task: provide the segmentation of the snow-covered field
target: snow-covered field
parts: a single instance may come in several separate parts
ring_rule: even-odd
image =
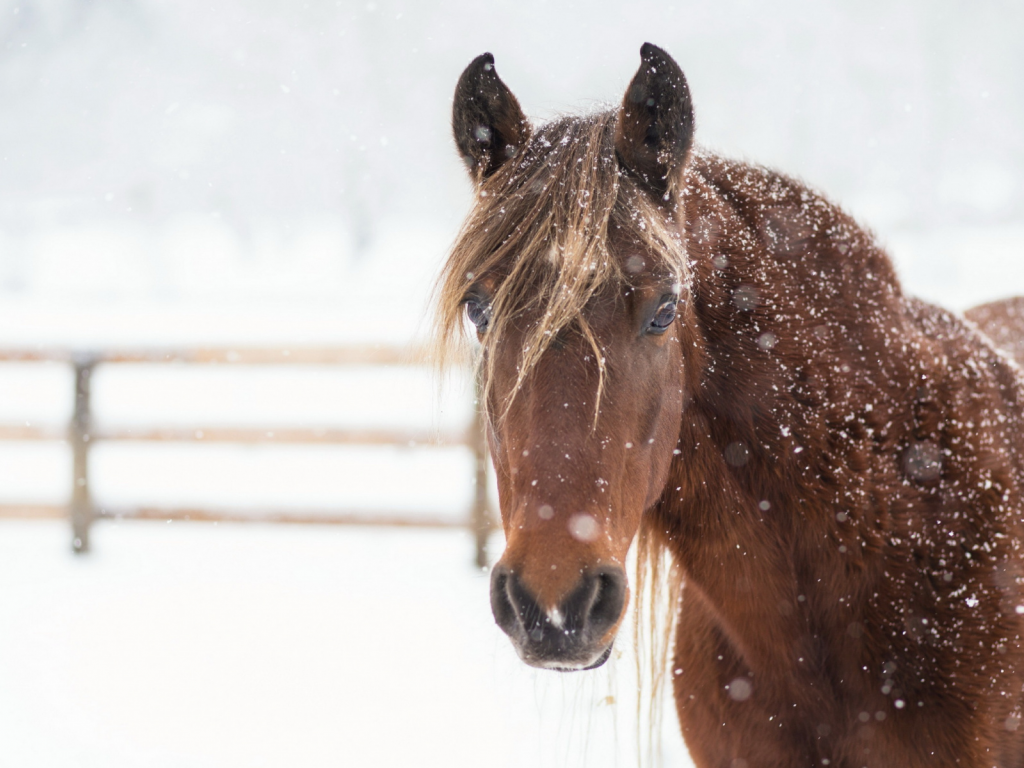
[[[467,534],[281,526],[136,523],[98,525],[92,555],[82,558],[69,554],[67,527],[59,523],[4,522],[0,528],[0,764],[22,768],[92,766],[99,768],[251,766],[282,768],[328,766],[627,766],[636,764],[634,675],[629,650],[596,673],[569,675],[539,672],[523,666],[488,615],[486,574],[471,568],[471,542]],[[670,710],[665,719],[667,765],[688,765]]]

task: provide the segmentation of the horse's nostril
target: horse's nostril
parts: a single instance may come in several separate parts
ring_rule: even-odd
[[[496,623],[513,641],[525,658],[570,661],[582,659],[584,664],[591,662],[595,650],[606,650],[606,633],[619,622],[625,603],[626,581],[624,570],[615,566],[602,567],[586,573],[569,596],[556,607],[542,610],[537,599],[512,570],[505,566],[497,566],[492,573],[490,590],[492,609]]]
[[[492,610],[496,623],[508,634],[517,622],[516,610],[512,603],[508,593],[509,580],[511,573],[505,568],[498,566],[492,572],[490,594]]]
[[[591,598],[587,607],[584,623],[591,636],[600,636],[617,623],[624,607],[626,592],[626,578],[621,568],[605,568],[590,575],[592,582],[590,594]]]
[[[508,582],[508,572],[503,569],[495,568],[490,574],[490,609],[495,615],[495,622],[504,630],[510,622],[515,620],[515,612],[504,588]]]

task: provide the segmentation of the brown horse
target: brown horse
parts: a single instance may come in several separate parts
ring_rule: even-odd
[[[471,63],[458,82],[454,104],[454,137],[477,188],[475,204],[440,277],[438,322],[441,345],[455,344],[467,317],[482,343],[485,406],[507,546],[492,574],[492,613],[526,663],[561,670],[591,669],[606,660],[629,601],[624,559],[637,533],[650,551],[669,553],[682,588],[674,623],[672,681],[684,739],[699,766],[1024,766],[1021,517],[1024,386],[1018,369],[968,322],[903,294],[887,254],[846,213],[800,182],[763,168],[730,161],[693,148],[693,108],[684,75],[668,54],[648,44],[620,108],[532,127],[486,53]]]

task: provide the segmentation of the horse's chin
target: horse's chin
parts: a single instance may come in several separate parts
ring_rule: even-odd
[[[591,670],[598,668],[605,664],[610,657],[614,645],[610,644],[592,661],[575,663],[562,660],[533,657],[520,653],[522,660],[529,665],[538,668],[567,673]]]

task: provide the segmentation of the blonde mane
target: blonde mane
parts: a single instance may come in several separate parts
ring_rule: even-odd
[[[454,358],[466,340],[463,305],[472,286],[483,278],[495,281],[488,328],[482,339],[484,394],[481,404],[487,404],[495,350],[507,335],[510,324],[527,312],[539,318],[526,332],[519,359],[517,382],[496,415],[501,418],[535,366],[559,332],[574,328],[588,340],[599,366],[598,405],[605,380],[605,356],[583,313],[592,296],[610,283],[624,283],[629,277],[609,249],[609,232],[613,228],[655,256],[681,283],[687,275],[682,237],[669,212],[650,198],[629,175],[621,171],[614,146],[615,110],[587,116],[562,118],[537,128],[525,149],[477,187],[475,204],[455,242],[435,288],[437,358],[442,366]],[[671,203],[678,202],[673,189]]]

